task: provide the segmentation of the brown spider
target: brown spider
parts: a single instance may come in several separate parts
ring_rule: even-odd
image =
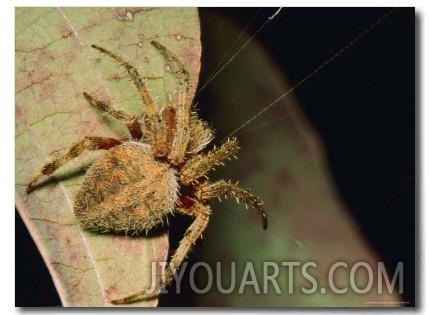
[[[158,110],[136,68],[132,66],[121,57],[101,47],[94,45],[92,47],[111,57],[127,70],[129,76],[138,90],[145,107],[145,112],[142,118],[135,117],[121,111],[113,109],[107,104],[86,93],[82,94],[90,104],[102,112],[108,114],[124,123],[130,132],[131,138],[118,140],[113,138],[93,136],[85,137],[71,146],[65,154],[44,165],[41,170],[31,181],[27,190],[28,194],[34,190],[37,182],[43,177],[52,175],[54,171],[86,150],[108,150],[105,154],[94,162],[88,170],[84,181],[75,198],[74,205],[74,213],[82,228],[100,233],[115,233],[136,234],[147,232],[164,221],[167,215],[175,210],[194,218],[165,271],[165,281],[159,285],[159,290],[167,286],[172,282],[174,273],[180,266],[193,245],[202,234],[208,223],[211,211],[207,200],[222,196],[232,196],[259,211],[262,217],[264,230],[267,225],[267,218],[262,206],[263,202],[259,198],[229,182],[221,180],[210,184],[206,175],[214,166],[221,164],[224,159],[228,159],[238,151],[239,147],[236,138],[229,139],[219,147],[206,152],[201,152],[213,138],[213,133],[206,123],[198,118],[196,113],[192,111],[189,90],[189,74],[182,62],[165,47],[157,42],[151,41],[152,45],[164,54],[166,59],[175,63],[178,68],[179,93],[178,101],[171,106]],[[112,301],[113,304],[129,303],[136,300],[156,297],[158,292],[152,293],[144,290],[130,296]]]

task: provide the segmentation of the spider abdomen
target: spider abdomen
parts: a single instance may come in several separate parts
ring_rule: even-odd
[[[98,232],[121,232],[131,234],[136,234],[146,231],[163,222],[166,215],[174,210],[178,192],[178,187],[176,171],[167,164],[155,160],[149,146],[136,142],[127,142],[107,151],[105,155],[95,161],[88,170],[81,188],[78,192],[75,200],[74,209],[75,215],[80,224],[86,229]]]

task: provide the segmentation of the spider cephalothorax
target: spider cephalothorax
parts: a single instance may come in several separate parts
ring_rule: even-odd
[[[142,118],[135,117],[121,111],[113,109],[107,104],[86,93],[82,94],[92,106],[124,123],[130,132],[130,138],[120,140],[112,138],[93,136],[86,137],[71,146],[65,154],[44,165],[39,173],[33,178],[28,187],[28,193],[35,189],[35,185],[42,177],[51,175],[58,168],[87,150],[108,150],[105,154],[95,161],[88,170],[84,181],[75,198],[74,207],[75,216],[83,228],[100,233],[113,233],[138,234],[147,232],[164,221],[169,213],[176,211],[191,216],[194,220],[185,233],[184,237],[166,269],[164,283],[159,285],[159,289],[169,285],[173,279],[174,272],[181,264],[195,241],[201,236],[207,225],[211,211],[207,201],[213,198],[223,196],[232,196],[259,211],[263,219],[263,227],[266,228],[266,216],[259,198],[229,182],[221,180],[213,183],[209,182],[206,174],[215,166],[234,155],[239,148],[236,138],[229,139],[222,145],[209,151],[203,151],[214,136],[207,124],[198,118],[191,108],[192,99],[189,94],[189,74],[180,60],[162,45],[152,40],[152,45],[162,52],[167,59],[174,62],[178,68],[179,94],[174,105],[158,110],[136,68],[115,54],[101,47],[94,45],[92,47],[111,57],[127,70],[129,76],[138,90],[144,104],[145,113]],[[150,294],[146,290],[111,302],[115,304],[127,303],[138,299],[156,296],[157,292]]]

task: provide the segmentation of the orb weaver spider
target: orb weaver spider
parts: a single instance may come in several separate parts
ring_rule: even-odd
[[[127,70],[128,75],[136,87],[144,104],[145,112],[142,117],[136,117],[112,108],[106,103],[97,99],[84,91],[83,96],[96,109],[122,122],[129,130],[130,138],[120,139],[97,136],[88,136],[73,144],[64,155],[60,156],[45,164],[33,178],[27,188],[27,194],[32,192],[41,178],[52,175],[58,168],[80,155],[85,151],[108,150],[105,154],[92,163],[74,200],[74,213],[77,220],[84,229],[100,233],[114,233],[137,234],[149,231],[164,222],[167,216],[175,211],[194,218],[166,268],[163,282],[159,284],[159,291],[151,294],[146,290],[112,301],[113,304],[121,304],[156,297],[161,290],[172,282],[175,272],[180,266],[193,245],[202,235],[208,223],[211,212],[208,200],[222,196],[231,196],[245,203],[246,207],[256,208],[262,217],[264,230],[267,226],[267,217],[261,200],[249,192],[228,181],[221,180],[211,183],[206,174],[225,159],[230,159],[239,149],[237,138],[230,138],[219,147],[214,147],[209,151],[204,150],[213,139],[213,132],[206,122],[199,119],[196,112],[192,110],[192,100],[190,94],[190,76],[183,63],[164,46],[155,41],[151,41],[152,45],[163,54],[168,61],[174,62],[178,69],[177,78],[179,88],[177,100],[170,106],[158,110],[143,80],[136,69],[121,57],[97,45],[91,47],[112,58]]]

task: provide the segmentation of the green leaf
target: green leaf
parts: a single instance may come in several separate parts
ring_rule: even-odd
[[[39,188],[29,195],[25,193],[26,186],[45,162],[62,153],[74,142],[88,135],[109,136],[119,138],[128,137],[128,131],[118,122],[103,116],[88,104],[82,96],[84,91],[102,100],[108,101],[112,107],[123,110],[134,115],[142,115],[143,105],[135,88],[123,69],[111,59],[90,48],[90,44],[96,44],[120,55],[138,68],[141,75],[145,77],[153,98],[160,107],[165,106],[173,98],[177,82],[171,72],[174,66],[168,65],[164,58],[149,42],[154,39],[166,46],[184,62],[191,76],[193,94],[197,85],[201,53],[199,21],[196,9],[177,8],[123,9],[101,8],[16,8],[16,201],[18,210],[36,243],[49,269],[64,306],[112,306],[111,300],[126,296],[151,286],[152,270],[151,263],[168,259],[168,232],[144,237],[130,237],[119,235],[101,235],[81,230],[73,215],[73,199],[83,179],[85,170],[102,152],[86,153],[59,169],[55,174],[56,180],[45,181]],[[132,306],[156,306],[157,300],[134,303]]]
[[[336,188],[331,175],[322,138],[307,119],[296,97],[291,94],[265,112],[256,120],[233,135],[238,137],[241,148],[237,155],[239,160],[228,161],[225,167],[219,167],[209,176],[240,181],[240,187],[249,188],[263,200],[268,219],[268,229],[263,231],[260,218],[254,210],[247,211],[233,200],[213,204],[213,213],[208,227],[204,234],[204,244],[195,258],[208,264],[213,275],[213,284],[207,293],[195,296],[195,306],[242,307],[350,307],[399,306],[394,303],[402,298],[396,291],[389,293],[384,287],[382,294],[378,293],[377,278],[377,263],[382,260],[367,242]],[[205,90],[207,100],[216,100],[213,104],[203,104],[210,107],[213,114],[211,122],[219,134],[228,135],[257,114],[280,95],[291,88],[272,58],[257,40],[252,40]],[[203,49],[216,55],[207,60],[214,64],[203,64],[206,69],[213,69],[228,49],[242,35],[236,25],[221,15],[206,10],[205,35],[209,39]],[[351,288],[350,272],[356,262],[367,262],[374,272],[374,284],[366,294],[359,294]],[[337,262],[347,262],[348,268],[339,267],[334,273],[334,282],[338,289],[349,288],[346,294],[338,294],[332,291],[328,282],[329,270]],[[308,295],[301,288],[312,289],[312,283],[303,276],[302,267],[307,262],[316,262],[317,268],[309,266],[307,271],[318,283],[317,291]],[[196,287],[203,288],[207,287],[209,273],[204,267],[196,273]],[[368,271],[361,267],[355,277],[358,288],[364,288],[367,283]],[[253,264],[260,293],[256,293],[253,284],[248,284],[252,278],[245,270],[248,262]],[[266,263],[274,263],[278,268],[279,273],[275,280],[280,288],[281,294],[276,293],[273,283],[264,275],[273,275],[276,271]],[[283,266],[282,262],[300,263],[300,266]],[[224,294],[219,288],[227,289],[233,287],[232,293]],[[243,294],[238,291],[242,283],[246,284]],[[242,45],[247,39],[245,34],[241,39]],[[289,270],[295,271],[290,278]],[[288,292],[291,285],[294,293]],[[268,289],[264,293],[264,283]]]

